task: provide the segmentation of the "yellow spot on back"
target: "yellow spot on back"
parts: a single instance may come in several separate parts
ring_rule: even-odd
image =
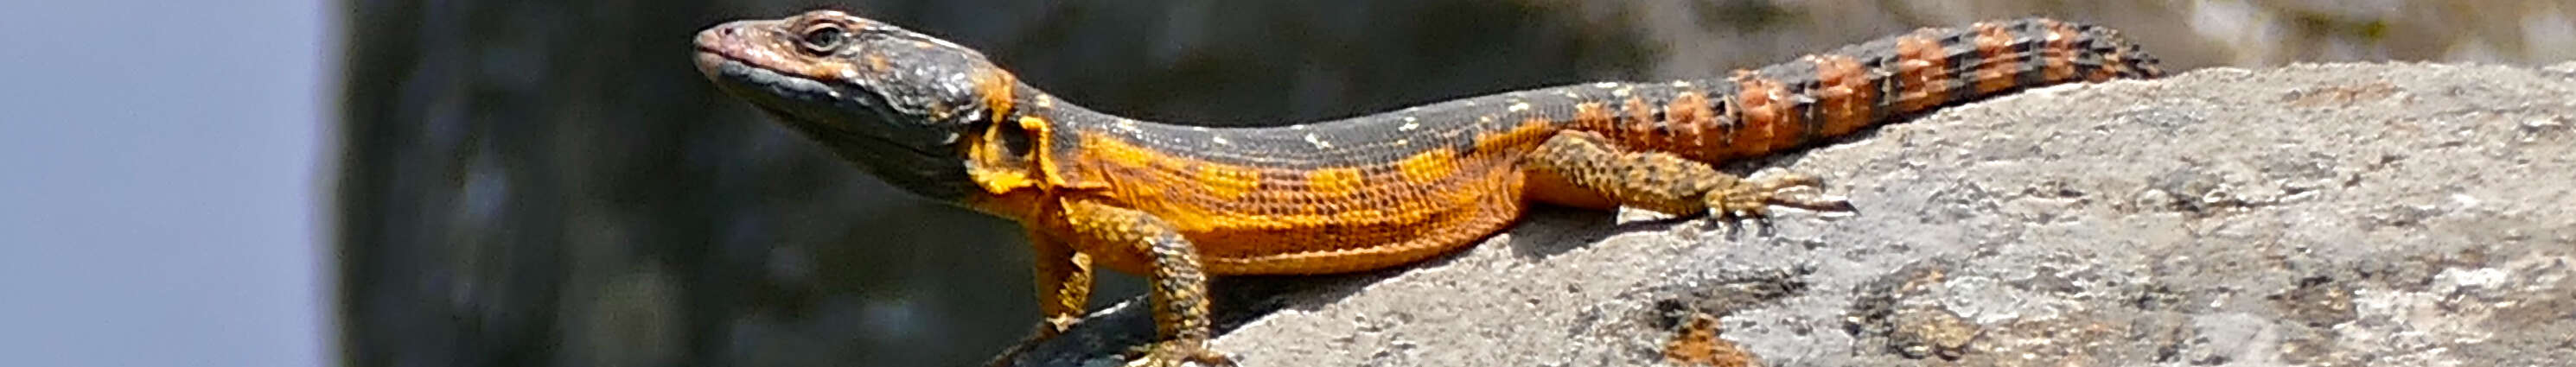
[[[1316,170],[1307,174],[1308,187],[1311,192],[1324,195],[1346,195],[1359,191],[1363,185],[1362,174],[1358,168],[1330,168]]]
[[[1452,149],[1440,148],[1415,154],[1397,162],[1399,172],[1404,179],[1414,183],[1429,183],[1441,180],[1454,174],[1457,169],[1455,159],[1457,154]]]
[[[1085,164],[1096,165],[1093,169],[1110,170],[1149,169],[1156,163],[1170,161],[1171,158],[1149,149],[1129,144],[1118,138],[1094,132],[1081,132],[1080,136],[1084,152],[1083,156],[1089,160]]]
[[[1260,175],[1258,171],[1235,166],[1209,163],[1201,165],[1195,176],[1196,180],[1211,194],[1224,200],[1236,200],[1260,187]]]

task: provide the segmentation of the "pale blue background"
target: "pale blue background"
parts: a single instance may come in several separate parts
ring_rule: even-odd
[[[315,1],[176,1],[0,0],[0,366],[310,366],[330,363],[326,230],[331,162],[332,81],[338,77],[335,6]]]

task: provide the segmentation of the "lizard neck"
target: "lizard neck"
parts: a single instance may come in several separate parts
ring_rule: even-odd
[[[1098,191],[1109,187],[1110,183],[1097,173],[1097,165],[1087,164],[1088,151],[1101,148],[1085,138],[1101,124],[1161,124],[1137,121],[1094,111],[1068,103],[1032,86],[1014,81],[1005,89],[997,87],[984,91],[993,120],[986,128],[969,131],[966,136],[965,158],[968,168],[968,179],[984,189],[982,193],[965,199],[967,206],[989,213],[1024,221],[1040,215],[1061,197]]]

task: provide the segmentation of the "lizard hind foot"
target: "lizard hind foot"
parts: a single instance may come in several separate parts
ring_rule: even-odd
[[[1763,170],[1734,184],[1708,192],[1703,198],[1710,216],[1723,219],[1743,219],[1759,221],[1769,218],[1771,206],[1781,206],[1828,213],[1847,213],[1854,210],[1845,198],[1822,193],[1822,181],[1814,176],[1772,168]]]

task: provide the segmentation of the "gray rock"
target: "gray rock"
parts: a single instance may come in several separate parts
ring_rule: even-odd
[[[1764,225],[1547,209],[1475,249],[1408,269],[1340,277],[1226,280],[1221,311],[1238,324],[1215,343],[1247,366],[1648,366],[1672,358],[1745,359],[1762,366],[1934,365],[2511,366],[2576,364],[2576,183],[2576,62],[2545,68],[2427,64],[2300,65],[2268,70],[2203,69],[2162,80],[2051,87],[1955,107],[1829,146],[1730,168],[1776,167],[1819,175],[1858,208],[1849,214],[1786,211]],[[1031,362],[1115,364],[1102,354],[1150,337],[1150,318],[1131,300],[1031,356]]]

